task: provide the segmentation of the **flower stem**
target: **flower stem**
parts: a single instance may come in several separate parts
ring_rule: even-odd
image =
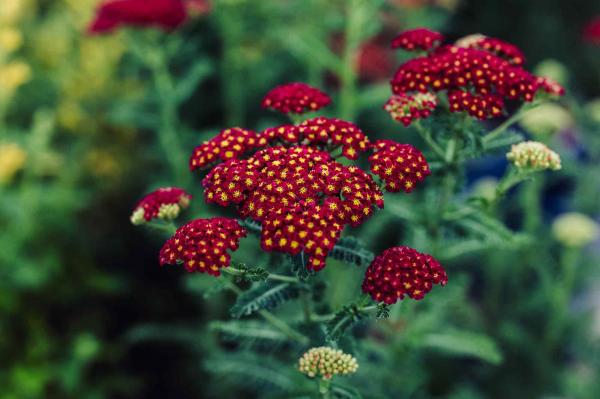
[[[319,390],[320,398],[324,399],[328,399],[332,398],[331,391],[331,380],[329,379],[323,379],[323,378],[319,380]]]
[[[296,277],[277,274],[273,273],[268,273],[267,279],[278,281],[294,283],[300,283],[300,280]],[[230,266],[229,267],[223,268],[222,271],[230,275],[235,276],[241,276],[246,274],[245,270],[241,270]]]
[[[280,319],[272,313],[266,310],[262,309],[257,312],[264,320],[275,327],[291,339],[292,339],[303,345],[307,345],[310,341],[307,337],[296,331],[291,327],[284,321]],[[244,292],[233,283],[234,282],[229,281],[228,288],[232,291],[238,296]],[[226,271],[227,267],[222,270]]]
[[[426,143],[441,160],[446,161],[444,150],[435,142],[431,136],[431,132],[427,129],[425,129],[418,121],[414,123],[414,125],[417,131],[422,138]]]
[[[354,118],[356,113],[356,100],[357,96],[356,89],[356,83],[357,79],[356,72],[356,52],[359,47],[363,22],[362,7],[360,7],[361,0],[348,0],[346,10],[346,22],[344,34],[344,46],[339,74],[341,84],[340,93],[340,108],[339,110],[340,118],[350,120]]]
[[[511,126],[519,121],[528,111],[537,106],[536,102],[531,104],[525,105],[522,107],[510,117],[507,119],[494,129],[485,135],[482,140],[484,144],[488,143],[500,135],[505,131]]]

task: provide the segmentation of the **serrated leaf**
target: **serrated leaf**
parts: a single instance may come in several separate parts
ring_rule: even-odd
[[[461,356],[474,357],[492,364],[498,364],[502,362],[503,356],[496,344],[489,336],[479,333],[464,331],[448,331],[443,333],[438,333],[426,334],[423,338],[421,346],[443,352],[450,355]]]
[[[269,277],[269,272],[265,269],[261,267],[257,266],[250,266],[244,263],[235,263],[235,266],[241,274],[236,275],[235,278],[237,282],[243,281],[254,282],[264,281]]]
[[[374,257],[373,253],[364,248],[361,241],[353,237],[345,237],[340,239],[333,249],[330,253],[329,256],[333,258],[349,264],[354,264],[358,266],[364,266],[370,264]]]
[[[355,303],[344,307],[334,315],[334,316],[326,325],[325,331],[326,333],[326,339],[329,341],[337,341],[342,338],[346,330],[351,327],[363,317]]]
[[[269,310],[277,307],[289,300],[297,297],[299,292],[298,288],[288,283],[275,283],[270,282],[258,285],[243,293],[238,297],[236,302],[231,309],[230,313],[234,318],[238,318],[249,315],[261,309]]]
[[[271,345],[284,343],[288,340],[287,336],[278,330],[271,329],[266,324],[250,320],[245,321],[233,320],[232,321],[222,322],[213,322],[209,325],[211,330],[221,333],[231,340],[238,341],[268,341]]]
[[[302,252],[297,255],[290,255],[288,259],[290,262],[291,270],[300,280],[305,281],[317,273],[313,270],[308,270],[306,266],[306,255]]]

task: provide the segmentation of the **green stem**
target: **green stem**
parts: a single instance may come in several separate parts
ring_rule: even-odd
[[[307,337],[296,331],[285,322],[277,317],[272,313],[263,309],[258,311],[258,314],[266,321],[275,327],[291,339],[296,341],[303,345],[307,345],[310,341]],[[238,296],[244,292],[236,286],[233,282],[229,282],[228,287],[231,290]],[[227,267],[222,270],[226,271]]]
[[[174,234],[177,229],[176,225],[171,221],[171,222],[166,223],[150,222],[146,223],[147,226],[154,229],[166,232],[171,235]]]
[[[319,392],[320,398],[324,399],[328,399],[332,398],[331,391],[331,380],[329,379],[320,379],[319,382]]]
[[[443,149],[435,142],[431,136],[431,132],[427,129],[426,129],[417,121],[414,125],[417,131],[422,138],[425,142],[442,161],[446,161],[446,157]]]
[[[344,36],[344,46],[339,74],[341,86],[340,91],[340,105],[339,114],[342,119],[352,120],[355,116],[356,112],[356,84],[357,80],[356,73],[356,51],[360,43],[362,23],[362,16],[360,4],[361,0],[347,0],[346,21]]]
[[[295,277],[277,274],[273,273],[268,273],[267,279],[278,281],[294,283],[300,283],[299,279]],[[221,269],[224,272],[233,276],[242,276],[246,274],[245,271],[229,266],[229,267]]]
[[[525,105],[522,107],[510,117],[494,129],[485,135],[482,140],[484,144],[488,143],[500,135],[510,127],[514,124],[521,120],[526,113],[533,108],[535,108],[538,104],[533,103],[531,104]]]

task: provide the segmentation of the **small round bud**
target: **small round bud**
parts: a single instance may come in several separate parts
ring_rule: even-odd
[[[594,241],[600,234],[600,227],[596,221],[583,214],[574,212],[570,212],[561,215],[556,218],[552,225],[552,232],[556,240],[562,244],[569,247],[582,247]]]

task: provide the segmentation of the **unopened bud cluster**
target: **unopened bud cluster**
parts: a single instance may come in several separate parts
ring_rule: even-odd
[[[560,156],[545,145],[541,143],[532,141],[526,141],[512,146],[511,151],[507,155],[507,159],[516,167],[520,170],[527,172],[547,170],[561,170],[561,163]]]
[[[346,375],[355,373],[358,368],[358,363],[354,357],[339,350],[328,347],[315,347],[306,352],[299,360],[299,371],[311,378],[320,377],[327,380],[332,378],[335,375]]]

